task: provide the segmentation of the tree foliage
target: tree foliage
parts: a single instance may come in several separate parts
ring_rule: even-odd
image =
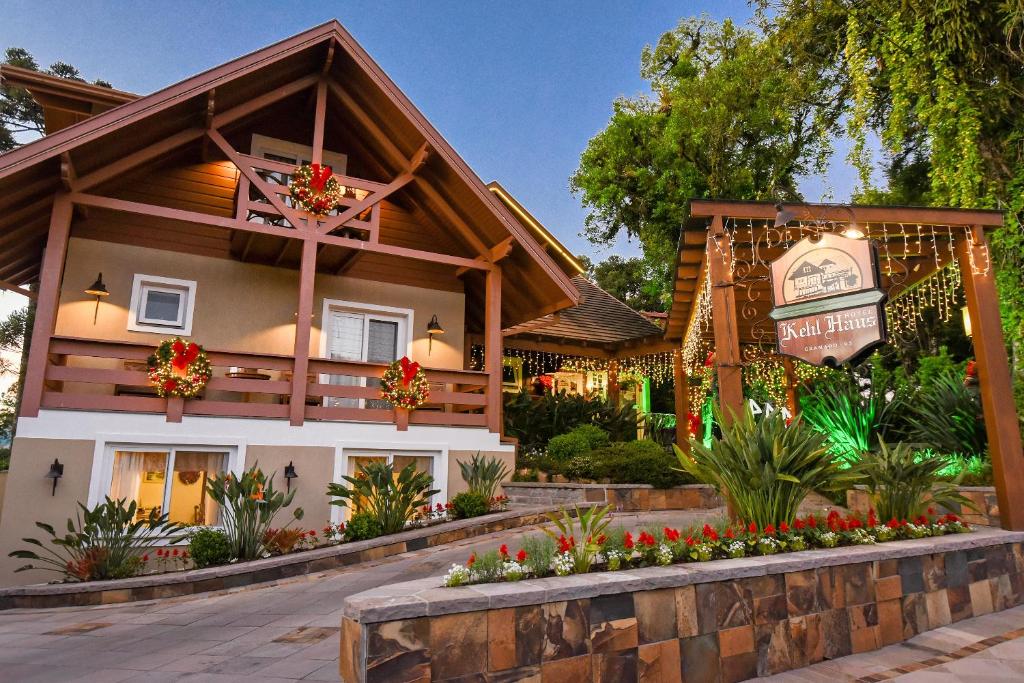
[[[666,311],[670,300],[665,284],[668,280],[672,265],[667,262],[655,262],[645,257],[624,257],[612,254],[606,259],[596,264],[591,264],[588,260],[584,262],[587,267],[587,276],[603,289],[634,309],[640,311]]]

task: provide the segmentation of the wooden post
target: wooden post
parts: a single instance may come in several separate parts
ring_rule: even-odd
[[[308,367],[316,267],[317,241],[310,238],[303,241],[299,279],[299,297],[296,324],[292,386],[290,402],[290,424],[296,426],[303,425],[308,381]]]
[[[501,434],[502,430],[502,366],[503,340],[501,324],[501,302],[502,274],[500,266],[495,264],[486,273],[485,296],[485,359],[484,370],[488,373],[487,388],[487,423],[490,431]]]
[[[785,396],[786,406],[791,416],[796,417],[799,413],[800,409],[797,391],[799,380],[795,372],[795,368],[793,359],[788,357],[783,357],[783,365],[785,373]]]
[[[972,230],[974,239],[973,261],[982,272],[975,273],[972,267],[971,245],[965,240],[956,241],[956,254],[964,285],[970,319],[978,373],[980,393],[1002,526],[1011,530],[1024,530],[1024,459],[1019,424],[1014,402],[1011,377],[1002,329],[993,268],[984,249],[988,245],[982,228],[976,225]]]
[[[38,417],[43,390],[50,343],[55,326],[73,211],[73,206],[67,194],[60,191],[54,198],[47,240],[43,256],[39,284],[39,290],[21,403],[20,417]]]
[[[688,376],[684,367],[681,350],[676,349],[673,353],[674,393],[676,425],[675,429],[676,435],[676,444],[686,453],[690,452],[689,416],[690,408],[689,403]]]
[[[169,397],[165,400],[167,401],[166,410],[166,421],[172,423],[181,423],[184,409],[184,399],[180,397]]]
[[[733,257],[729,240],[725,232],[721,215],[715,215],[712,220],[706,258],[710,272],[714,345],[718,370],[719,402],[725,424],[732,422],[732,414],[741,415],[743,410],[742,370],[735,298],[731,265]]]
[[[619,365],[617,359],[611,359],[608,365],[608,384],[607,389],[608,401],[614,406],[618,407],[620,396],[620,391],[618,375]]]
[[[314,130],[312,149],[312,163],[321,164],[322,160],[325,120],[326,105],[327,83],[325,75],[319,81],[317,86],[315,111]]]

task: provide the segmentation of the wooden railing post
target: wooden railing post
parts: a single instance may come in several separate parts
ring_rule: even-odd
[[[35,317],[32,331],[22,399],[20,417],[37,417],[40,407],[51,338],[54,332],[73,211],[73,205],[66,193],[60,192],[55,195],[45,250],[43,255]]]
[[[316,266],[317,243],[315,239],[307,238],[303,242],[299,279],[299,297],[296,324],[292,386],[290,405],[290,424],[299,427],[304,421],[308,379],[309,355]]]
[[[980,394],[1002,526],[1011,530],[1024,530],[1024,457],[1017,413],[1015,408],[1011,377],[1002,328],[993,268],[985,247],[987,241],[982,227],[976,225],[973,229],[974,254],[971,253],[971,244],[966,240],[956,241],[956,254],[964,285],[977,365]]]
[[[714,346],[718,368],[719,400],[723,420],[728,424],[732,421],[732,415],[741,416],[743,409],[742,365],[740,351],[735,293],[733,284],[732,265],[733,256],[729,240],[725,233],[722,216],[716,215],[712,220],[706,257],[710,271]]]
[[[487,422],[490,432],[502,433],[502,393],[501,389],[503,342],[501,323],[501,298],[502,276],[500,266],[495,264],[486,273],[485,316],[485,370],[488,374],[487,389]]]

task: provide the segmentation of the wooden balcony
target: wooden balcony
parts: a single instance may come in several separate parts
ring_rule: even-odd
[[[289,419],[291,409],[295,360],[291,356],[207,351],[214,373],[200,397],[190,400],[158,398],[146,373],[145,362],[153,350],[152,346],[54,336],[51,340],[41,403],[42,408],[166,414],[168,421],[180,421],[183,415]],[[483,372],[424,368],[431,390],[428,404],[408,413],[381,406],[367,407],[367,402],[379,403],[379,389],[366,385],[365,379],[380,379],[387,366],[383,364],[315,359],[309,359],[304,401],[304,419],[315,420],[395,423],[402,430],[407,424],[482,427],[488,426],[487,404],[488,374]],[[331,378],[347,378],[345,384],[331,383]],[[347,400],[345,406],[332,399]]]

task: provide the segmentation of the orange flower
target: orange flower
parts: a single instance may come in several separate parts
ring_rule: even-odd
[[[260,484],[257,486],[257,490],[250,495],[250,498],[255,501],[264,501],[264,495],[263,486],[264,485]]]

